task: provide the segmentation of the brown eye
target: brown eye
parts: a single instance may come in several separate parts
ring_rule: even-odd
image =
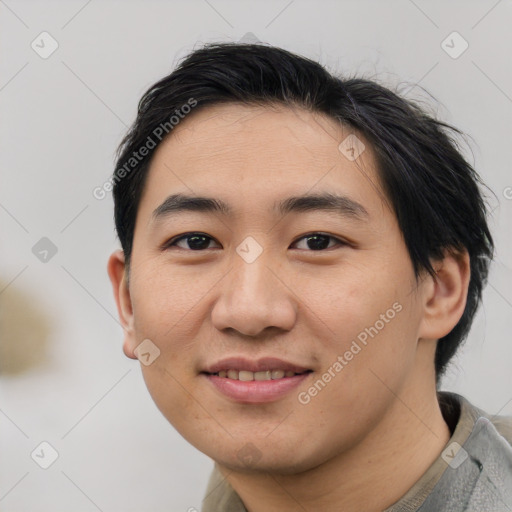
[[[330,241],[334,241],[338,242],[338,245],[346,245],[346,243],[339,239],[330,235],[319,233],[311,233],[302,237],[297,241],[293,244],[297,244],[299,241],[306,240],[306,248],[312,251],[321,251],[325,249],[332,248],[333,245],[329,246]]]
[[[209,248],[209,243],[215,240],[206,234],[198,232],[190,232],[174,238],[164,245],[164,249],[169,249],[172,247],[177,247],[180,249],[192,251],[203,251]],[[331,248],[337,245],[342,246],[347,245],[347,243],[331,235],[320,233],[310,233],[297,240],[293,245],[296,245],[304,240],[306,241],[306,247],[299,248],[302,250],[317,251],[323,251]]]
[[[175,246],[185,250],[201,251],[207,249],[210,242],[214,239],[206,234],[193,232],[194,233],[187,233],[173,239],[165,245],[166,250],[167,249]],[[184,245],[179,245],[182,241]]]

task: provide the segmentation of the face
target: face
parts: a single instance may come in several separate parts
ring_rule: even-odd
[[[146,340],[138,353],[145,381],[157,407],[186,440],[222,465],[241,470],[299,471],[314,467],[361,442],[391,414],[393,394],[412,384],[417,363],[417,342],[423,313],[420,289],[397,223],[381,189],[369,141],[326,116],[283,107],[251,107],[229,104],[199,110],[183,120],[155,152],[137,214],[125,307],[126,323],[125,353],[132,356],[137,346]],[[226,208],[211,209],[211,203],[188,202],[186,208],[169,198],[178,194],[211,198],[223,204]],[[346,149],[341,143],[352,133],[366,146],[362,153]],[[306,197],[330,195],[331,202]]]

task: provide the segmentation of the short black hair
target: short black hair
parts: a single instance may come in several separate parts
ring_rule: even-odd
[[[465,135],[457,128],[436,119],[417,104],[373,80],[355,76],[344,78],[332,74],[318,63],[280,48],[261,44],[215,43],[205,45],[186,56],[175,70],[149,88],[140,100],[136,119],[118,148],[116,168],[112,177],[115,225],[129,267],[137,210],[154,150],[184,115],[206,106],[228,102],[250,105],[282,104],[291,107],[300,107],[329,116],[363,135],[371,144],[376,156],[377,172],[402,232],[417,278],[423,270],[434,276],[431,260],[441,259],[446,251],[469,253],[471,273],[466,306],[463,315],[451,332],[439,340],[436,351],[435,364],[437,385],[449,361],[468,334],[472,321],[481,299],[494,251],[494,245],[486,220],[486,204],[480,188],[483,184],[477,173],[460,152],[455,135]]]

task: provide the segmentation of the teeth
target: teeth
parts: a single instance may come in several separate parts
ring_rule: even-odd
[[[238,370],[231,369],[227,370],[219,371],[217,375],[220,377],[243,381],[254,381],[252,380],[260,381],[275,380],[287,377],[292,377],[298,374],[294,372],[282,370],[270,370],[254,372],[243,370]]]
[[[284,377],[285,373],[283,370],[272,370],[271,374],[271,378],[274,379],[279,379]]]
[[[238,379],[241,381],[253,381],[254,379],[254,373],[250,371],[239,371]]]
[[[254,373],[254,380],[260,380],[258,381],[267,380],[271,380],[271,371],[260,371]]]

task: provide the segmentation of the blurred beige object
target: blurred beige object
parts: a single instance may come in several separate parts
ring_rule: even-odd
[[[50,328],[49,321],[35,299],[17,289],[15,283],[9,285],[6,281],[0,280],[0,375],[16,375],[21,374],[37,366],[44,365],[46,359]]]

